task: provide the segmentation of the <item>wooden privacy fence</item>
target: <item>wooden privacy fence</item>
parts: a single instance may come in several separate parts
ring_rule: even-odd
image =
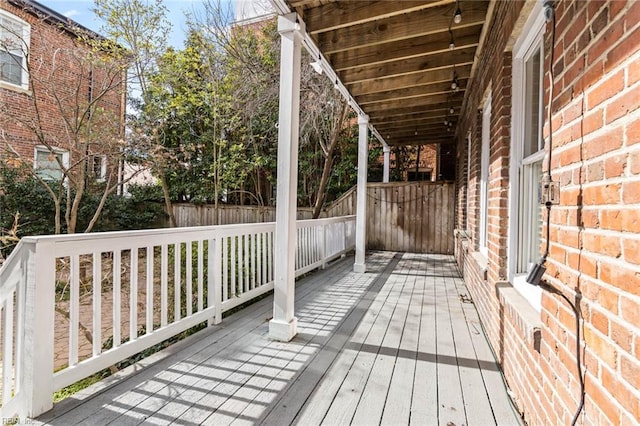
[[[454,249],[453,231],[454,227],[454,182],[415,182],[369,183],[367,198],[367,247],[373,249],[427,253],[452,254]],[[174,204],[173,209],[179,227],[269,222],[275,221],[275,207],[237,206],[219,205],[217,214],[214,205]],[[357,202],[355,186],[338,199],[327,205],[322,211],[321,218],[355,215]],[[312,208],[298,208],[297,219],[302,220],[312,218]]]
[[[455,188],[453,182],[396,182],[392,183],[372,183],[368,184],[367,205],[367,248],[374,249],[427,253],[451,254],[454,250],[454,205]]]

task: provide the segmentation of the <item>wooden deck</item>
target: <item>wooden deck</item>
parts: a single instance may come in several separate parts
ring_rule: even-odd
[[[517,425],[521,423],[512,409],[499,371],[480,326],[474,307],[451,256],[374,252],[367,258],[367,274],[352,273],[353,259],[349,257],[300,281],[296,291],[299,334],[289,344],[272,341],[266,336],[273,300],[269,297],[225,319],[222,325],[210,328],[145,361],[146,367],[135,366],[56,405],[53,410],[38,419],[41,424],[65,425],[200,424],[226,424],[309,425],[370,424]]]

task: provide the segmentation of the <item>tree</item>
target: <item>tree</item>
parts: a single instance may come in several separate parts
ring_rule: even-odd
[[[118,186],[118,168],[123,158],[122,95],[125,87],[123,78],[124,64],[121,53],[116,46],[94,35],[73,27],[57,28],[45,22],[32,28],[32,46],[49,46],[47,29],[58,32],[59,45],[51,49],[32,49],[17,36],[0,41],[0,50],[22,50],[26,65],[30,95],[21,97],[10,91],[2,91],[0,95],[0,108],[5,112],[1,117],[3,129],[19,129],[24,132],[21,136],[3,131],[0,136],[9,165],[33,176],[48,193],[54,204],[54,233],[63,232],[63,213],[66,233],[77,232],[78,213],[87,190],[101,194],[100,200],[83,232],[89,232],[98,220],[107,198]],[[35,170],[32,145],[36,145]],[[23,149],[26,142],[30,150]]]
[[[275,180],[276,150],[278,112],[279,58],[280,37],[277,32],[275,19],[257,24],[229,29],[228,24],[231,20],[220,2],[216,0],[206,0],[204,14],[191,20],[193,25],[203,30],[204,34],[221,45],[228,57],[227,73],[233,95],[244,133],[240,136],[248,142],[253,154],[250,163],[255,169],[247,177],[254,182],[252,190],[257,200],[271,199],[270,187],[265,191],[262,181],[267,179],[272,185]],[[311,58],[305,57],[302,62],[300,137],[300,195],[300,202],[314,207],[314,216],[318,217],[325,200],[334,164],[342,159],[339,141],[346,136],[345,130],[350,124],[347,104],[328,79],[314,72],[309,64]]]
[[[142,163],[148,165],[154,174],[158,176],[163,192],[167,212],[172,226],[177,226],[173,212],[167,179],[167,168],[172,159],[172,155],[163,144],[162,134],[157,129],[162,124],[160,118],[147,115],[141,120],[139,114],[142,106],[153,101],[148,92],[150,79],[157,69],[156,59],[166,52],[168,36],[171,24],[167,18],[167,10],[162,0],[148,2],[141,0],[94,0],[94,13],[105,22],[101,31],[116,43],[127,50],[129,62],[128,76],[133,88],[128,94],[129,105],[138,115],[129,116],[129,127],[131,131],[128,135],[129,152],[144,153]]]

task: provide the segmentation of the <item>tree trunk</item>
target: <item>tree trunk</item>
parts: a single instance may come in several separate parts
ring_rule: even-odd
[[[168,187],[164,170],[159,170],[159,177],[162,189],[165,202],[165,207],[169,216],[170,227],[177,227],[177,224],[173,210]]]
[[[348,114],[347,104],[343,102],[340,114],[336,117],[336,121],[332,132],[330,142],[324,154],[325,158],[323,170],[318,189],[312,217],[316,220],[320,216],[326,195],[328,184],[332,169],[333,161],[333,154],[343,127],[343,124]]]

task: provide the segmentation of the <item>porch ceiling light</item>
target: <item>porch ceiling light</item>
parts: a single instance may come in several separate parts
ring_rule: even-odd
[[[452,31],[449,29],[450,40],[449,47],[450,50],[454,50],[455,49],[455,45]]]
[[[311,65],[315,72],[321,75],[323,73],[323,69],[320,61],[313,61],[315,62],[311,62],[310,66]]]
[[[315,72],[321,75],[323,72],[323,71],[320,54],[318,57],[317,61],[311,62],[310,66],[311,65]]]
[[[450,107],[449,112],[450,114],[454,114],[455,111],[453,107]]]
[[[457,91],[459,87],[458,81],[458,77],[456,72],[454,70],[453,77],[451,84],[451,89]]]
[[[456,9],[454,13],[454,17],[453,19],[454,23],[458,24],[461,23],[462,19],[462,14],[461,10],[459,6],[459,2],[457,0],[456,2]]]

